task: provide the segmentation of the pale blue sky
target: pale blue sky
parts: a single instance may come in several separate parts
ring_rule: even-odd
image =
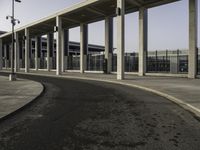
[[[180,49],[188,49],[188,0],[183,0],[181,1],[150,9],[149,10],[149,29],[148,48],[149,50]],[[34,21],[52,14],[56,11],[58,11],[71,6],[85,0],[22,0],[21,4],[16,3],[16,18],[20,19],[21,23],[17,28],[21,26],[25,25]],[[134,51],[138,49],[138,12],[126,15],[126,51]],[[99,44],[104,45],[104,21],[99,22],[95,23],[89,25],[89,43],[94,44]],[[11,0],[0,0],[0,30],[8,31],[11,29],[10,22],[4,18],[11,13]],[[75,28],[70,30],[70,40],[76,41],[80,41],[79,28]],[[116,25],[114,25],[114,37],[116,37],[116,29]],[[200,47],[200,38],[198,38],[198,47]],[[114,47],[116,44],[116,38],[114,40]],[[199,14],[198,19],[200,23],[200,15]],[[199,22],[198,29],[200,29],[200,24]],[[197,6],[200,8],[200,2]],[[198,32],[198,37],[200,34],[200,30]],[[198,13],[200,14],[200,9]]]

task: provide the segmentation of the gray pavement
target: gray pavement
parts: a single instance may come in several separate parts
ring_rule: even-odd
[[[38,82],[28,80],[24,79],[17,79],[17,81],[11,82],[8,79],[8,77],[0,76],[0,119],[1,119],[13,113],[29,103],[41,94],[43,90],[43,85]]]
[[[174,102],[180,105],[191,112],[200,117],[200,79],[177,78],[175,77],[167,77],[149,76],[141,77],[134,75],[127,75],[125,76],[125,80],[122,81],[116,80],[116,75],[114,74],[107,74],[87,73],[83,74],[72,72],[66,72],[61,76],[55,76],[55,72],[53,71],[49,72],[45,71],[36,71],[38,72],[31,70],[30,74],[40,75],[69,78],[87,79],[94,80],[103,81],[126,85],[139,88],[148,91],[152,92],[165,97]],[[22,73],[24,72],[19,72]]]

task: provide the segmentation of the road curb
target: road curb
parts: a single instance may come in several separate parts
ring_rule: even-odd
[[[27,107],[29,106],[34,102],[43,94],[45,90],[45,86],[41,83],[36,81],[32,81],[35,82],[41,85],[41,89],[38,95],[37,95],[31,100],[29,100],[31,101],[25,104],[19,108],[11,112],[5,116],[1,117],[0,119],[0,123],[3,121],[8,119],[15,115],[26,108]]]
[[[111,83],[116,84],[123,85],[131,87],[136,88],[150,92],[155,94],[159,96],[161,96],[177,104],[194,115],[199,118],[200,118],[200,109],[197,108],[191,105],[190,104],[183,101],[182,100],[168,94],[161,92],[160,91],[149,88],[142,86],[134,84],[130,84],[118,81],[114,81],[102,79],[91,78],[87,77],[68,76],[61,75],[59,76],[46,74],[30,73],[21,73],[21,72],[17,74],[21,74],[28,75],[43,76],[46,76],[56,78],[63,78],[84,80],[98,81],[103,82]]]

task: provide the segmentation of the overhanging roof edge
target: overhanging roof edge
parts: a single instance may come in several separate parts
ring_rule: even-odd
[[[24,30],[25,28],[29,28],[34,26],[35,25],[39,24],[52,19],[55,18],[57,17],[55,16],[61,16],[65,14],[70,13],[79,9],[83,8],[92,4],[94,4],[101,1],[102,3],[102,0],[88,0],[81,2],[70,7],[54,13],[54,14],[51,15],[38,20],[24,26],[19,28],[15,29],[15,32],[18,32]],[[163,0],[161,3],[161,1],[157,3],[150,5],[147,6],[148,8],[155,7],[160,5],[174,2],[178,1],[182,1],[180,0]],[[2,35],[0,35],[0,38],[3,38],[7,36],[11,36],[12,32],[7,32],[9,33],[6,33]]]
[[[76,9],[80,9],[80,8],[99,1],[101,0],[90,0],[88,1],[81,2],[77,4],[76,4],[73,6],[57,12],[51,15],[38,20],[29,24],[16,29],[15,28],[15,32],[19,32],[20,31],[25,30],[25,28],[29,28],[40,23],[47,21],[56,17],[56,16],[60,16],[64,14],[69,13],[76,10]],[[7,32],[9,33],[6,33],[0,36],[0,38],[3,38],[12,34],[12,32]]]

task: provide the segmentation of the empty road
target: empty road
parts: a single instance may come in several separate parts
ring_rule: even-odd
[[[8,119],[0,122],[0,150],[133,150],[199,150],[200,146],[200,124],[199,119],[195,117],[190,113],[164,98],[145,91],[120,85],[93,81],[75,80],[55,78],[26,75],[18,75],[18,77],[30,79],[41,82],[45,87],[45,91],[36,101]],[[0,75],[6,75],[1,72]]]

